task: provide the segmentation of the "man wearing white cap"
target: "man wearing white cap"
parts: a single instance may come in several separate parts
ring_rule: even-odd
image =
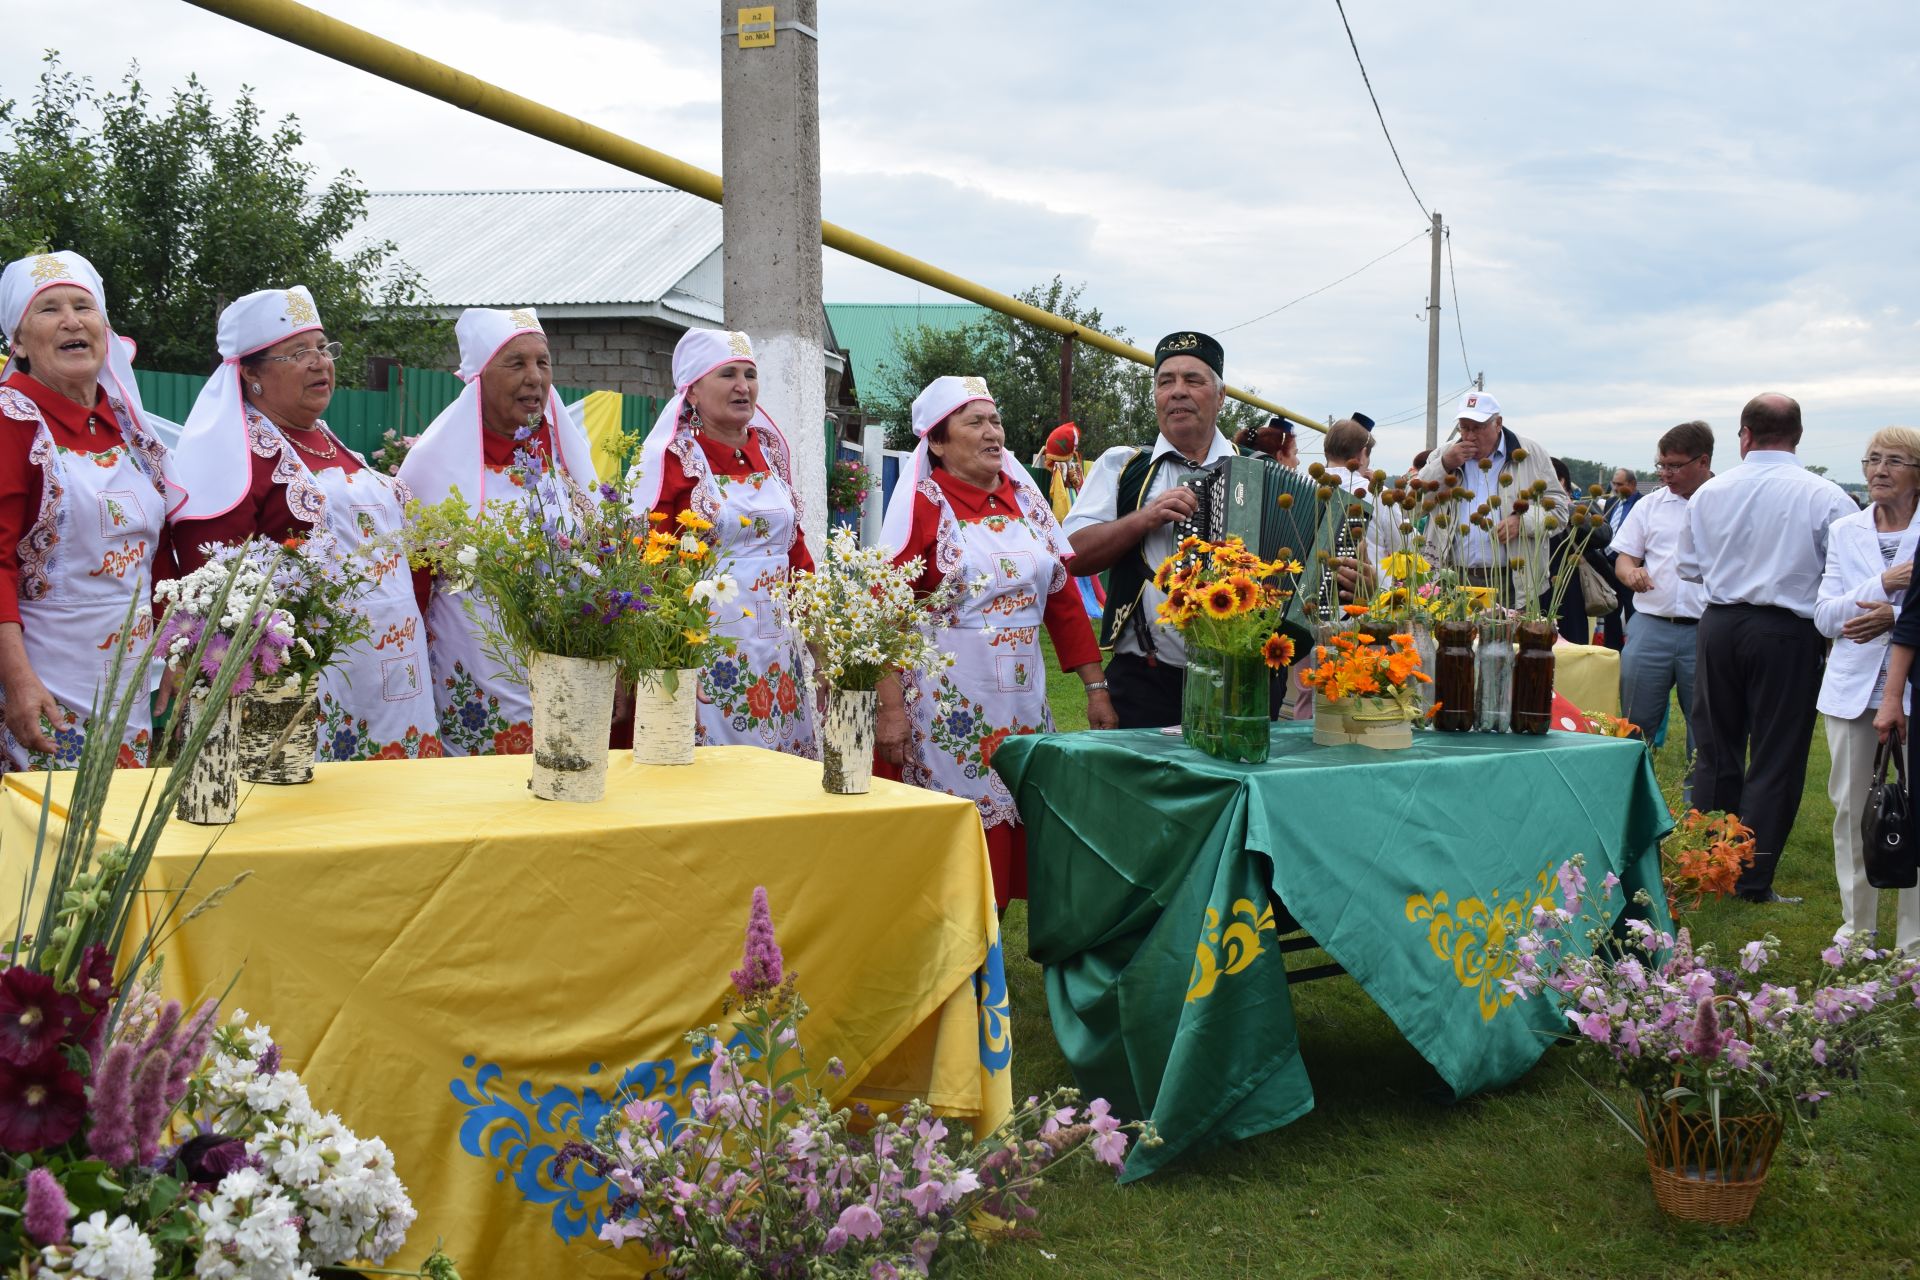
[[[565,474],[577,491],[590,490],[597,482],[590,447],[553,391],[549,345],[534,311],[469,308],[455,322],[464,392],[434,420],[403,461],[399,476],[420,500],[432,506],[457,493],[475,516],[488,504],[525,505],[528,491],[514,477],[515,455],[523,450]],[[523,675],[503,671],[486,649],[485,628],[467,613],[462,594],[434,580],[425,609],[436,703],[448,755],[526,754],[532,750],[531,699]]]
[[[321,417],[334,391],[339,343],[329,342],[310,291],[298,285],[245,294],[222,311],[216,335],[222,363],[204,386],[182,430],[174,469],[180,490],[172,516],[180,571],[189,573],[205,562],[208,544],[238,545],[257,537],[280,543],[292,537],[323,537],[348,556],[401,530],[408,493],[404,485],[369,467],[328,429]],[[429,682],[426,632],[404,557],[387,549],[369,569],[373,584],[351,604],[368,622],[369,638],[345,649],[317,681],[317,758],[332,761],[434,757],[443,754]]]
[[[1544,561],[1546,505],[1535,499],[1519,515],[1513,513],[1516,498],[1542,480],[1563,521],[1571,506],[1544,447],[1507,429],[1498,400],[1491,392],[1476,390],[1465,394],[1458,409],[1455,435],[1444,448],[1433,452],[1418,478],[1434,485],[1452,477],[1452,487],[1466,492],[1449,514],[1451,525],[1427,543],[1428,559],[1458,569],[1471,585],[1501,587],[1501,579],[1511,571],[1511,603],[1529,602],[1539,596],[1547,579],[1545,563],[1526,563],[1509,571],[1509,558],[1522,547],[1540,547],[1536,560]],[[1476,527],[1472,517],[1484,507],[1490,528]]]
[[[164,559],[167,457],[146,423],[131,365],[131,344],[114,334],[108,321],[103,282],[86,258],[69,251],[23,257],[0,273],[0,325],[9,346],[0,394],[0,715],[0,771],[77,766],[102,675],[135,601],[132,652],[151,634],[150,594],[157,557]],[[144,763],[151,735],[148,700],[136,696],[117,758],[122,766]],[[145,678],[149,692],[158,684],[157,666]]]
[[[695,738],[702,745],[745,744],[816,758],[812,695],[804,648],[769,589],[795,571],[812,571],[786,438],[758,403],[758,372],[750,341],[744,333],[695,328],[682,335],[673,355],[674,392],[645,441],[637,471],[630,479],[632,506],[671,518],[688,510],[714,526],[704,533],[742,589],[738,598],[723,609],[714,630],[736,640],[736,652],[717,656],[701,676]]]
[[[898,765],[901,781],[972,800],[982,814],[998,906],[1026,895],[1025,837],[1011,793],[991,768],[993,753],[1007,736],[1052,730],[1039,634],[1045,628],[1062,669],[1084,683],[1090,728],[1117,728],[1093,635],[1067,565],[1073,554],[1045,496],[1005,447],[1000,413],[983,378],[944,376],[931,382],[913,402],[912,426],[920,442],[889,500],[881,541],[899,564],[919,557],[924,566],[915,591],[932,592],[948,577],[985,587],[968,593],[936,621],[936,645],[955,659],[949,671],[906,671],[881,683],[876,746],[885,765]]]

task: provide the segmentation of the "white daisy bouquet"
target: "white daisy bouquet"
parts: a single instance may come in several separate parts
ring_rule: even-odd
[[[824,564],[812,574],[799,574],[772,589],[794,626],[814,652],[817,671],[832,687],[845,690],[872,690],[887,674],[906,669],[932,671],[952,666],[952,656],[938,649],[928,625],[929,617],[954,605],[964,587],[950,576],[934,592],[919,597],[913,586],[925,569],[921,557],[894,566],[883,547],[861,547],[852,529],[841,528],[831,535]]]

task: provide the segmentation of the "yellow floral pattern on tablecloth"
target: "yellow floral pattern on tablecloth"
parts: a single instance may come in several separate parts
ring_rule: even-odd
[[[1512,973],[1515,964],[1508,943],[1529,927],[1534,905],[1550,898],[1554,877],[1551,863],[1538,877],[1537,885],[1503,901],[1498,889],[1485,900],[1473,896],[1453,903],[1446,891],[1408,896],[1405,915],[1410,922],[1427,924],[1428,941],[1437,958],[1451,963],[1457,980],[1465,988],[1476,990],[1481,1017],[1488,1022],[1515,999],[1500,983]]]
[[[1229,921],[1223,928],[1220,912],[1211,906],[1206,909],[1206,929],[1203,939],[1196,947],[1196,958],[1186,997],[1188,1004],[1211,995],[1221,977],[1241,972],[1264,952],[1259,935],[1275,930],[1275,916],[1271,905],[1242,898],[1233,902]]]

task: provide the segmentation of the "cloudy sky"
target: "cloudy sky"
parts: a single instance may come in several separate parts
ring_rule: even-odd
[[[1403,0],[1348,0],[1357,40],[1418,197],[1451,226],[1466,360],[1444,283],[1443,393],[1483,370],[1513,426],[1557,452],[1646,466],[1662,429],[1694,416],[1714,423],[1730,463],[1739,405],[1765,388],[1797,395],[1807,411],[1806,457],[1852,479],[1867,435],[1886,423],[1920,424],[1919,166],[1908,129],[1920,111],[1920,8],[1864,2],[1837,9],[1727,2],[1562,6],[1494,0],[1458,7]],[[1383,141],[1333,2],[1180,6],[984,0],[938,6],[825,0],[820,26],[824,217],[1008,293],[1061,273],[1143,346],[1171,327],[1206,327],[1227,344],[1229,379],[1312,416],[1363,409],[1384,423],[1377,461],[1401,465],[1422,442],[1427,245],[1415,242],[1348,282],[1268,318],[1242,324],[1356,268],[1421,232],[1424,220]],[[372,190],[632,184],[629,175],[379,81],[174,0],[105,0],[89,6],[41,6],[29,31],[0,45],[0,94],[28,95],[41,48],[59,48],[69,68],[111,82],[137,57],[149,87],[170,87],[195,72],[223,99],[248,82],[269,114],[297,113],[321,169],[352,168]],[[333,15],[706,168],[720,167],[719,8],[696,0],[329,0]],[[830,252],[825,282],[829,301],[945,300],[924,287]]]

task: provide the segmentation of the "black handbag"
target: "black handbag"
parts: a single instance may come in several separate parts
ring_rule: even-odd
[[[1876,889],[1903,889],[1920,884],[1920,860],[1916,860],[1916,844],[1911,818],[1903,751],[1898,749],[1898,741],[1891,736],[1878,747],[1862,820],[1862,831],[1865,868],[1869,884]],[[1893,780],[1886,777],[1889,757],[1893,764]]]

